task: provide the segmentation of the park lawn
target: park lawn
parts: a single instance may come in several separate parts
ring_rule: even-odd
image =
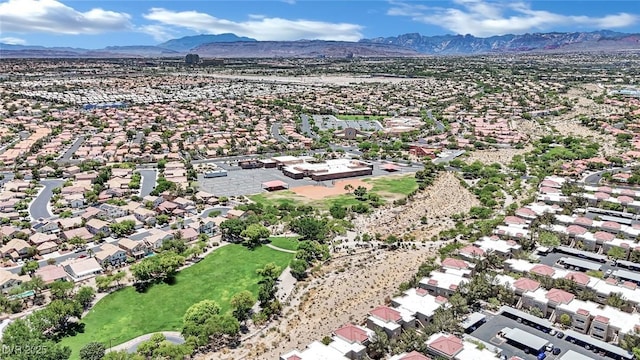
[[[365,121],[382,120],[388,116],[374,115],[336,115],[335,117],[338,119],[342,120],[359,121]]]
[[[370,178],[362,180],[373,185],[371,192],[381,193],[380,195],[384,197],[384,193],[407,195],[419,188],[414,174],[406,174],[408,175],[396,176],[389,176]]]
[[[299,236],[295,236],[291,237],[270,237],[269,239],[272,245],[277,247],[280,248],[288,250],[297,250],[299,246]]]
[[[350,194],[345,194],[339,195],[332,196],[319,200],[318,206],[327,210],[328,210],[335,205],[344,207],[349,208],[352,206],[363,202],[357,199],[356,199],[354,195]]]
[[[110,340],[114,346],[144,334],[161,331],[180,331],[183,315],[191,305],[205,299],[215,300],[221,307],[222,312],[230,311],[229,301],[233,295],[243,290],[249,290],[257,297],[259,276],[255,272],[272,261],[284,269],[293,257],[293,254],[274,250],[263,246],[251,251],[240,245],[230,244],[216,250],[200,262],[179,272],[173,285],[156,284],[143,293],[139,293],[132,287],[127,287],[103,298],[94,307],[82,320],[85,325],[84,332],[72,337],[64,338],[60,344],[72,347],[72,359],[77,359],[81,348],[89,342],[97,341],[109,346]]]

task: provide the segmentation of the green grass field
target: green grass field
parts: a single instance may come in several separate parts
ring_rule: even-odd
[[[296,237],[270,237],[269,239],[272,245],[273,245],[280,248],[290,250],[297,250],[299,245],[298,236],[294,236]]]
[[[251,251],[240,245],[227,245],[215,251],[200,262],[181,271],[177,276],[174,284],[156,284],[143,293],[139,293],[132,287],[125,288],[107,296],[98,302],[92,310],[81,320],[85,325],[84,332],[62,340],[61,344],[73,348],[72,358],[77,359],[81,348],[88,342],[97,341],[109,346],[110,338],[113,345],[119,344],[141,335],[159,331],[180,331],[183,314],[193,304],[205,299],[214,299],[225,313],[230,309],[229,301],[233,295],[243,290],[248,290],[257,296],[259,278],[255,271],[272,261],[284,269],[293,257],[293,254],[281,252],[265,247],[259,247]]]
[[[361,121],[381,120],[389,116],[369,115],[335,115],[336,118],[341,120],[360,121]]]
[[[390,176],[371,178],[364,179],[363,181],[373,185],[371,192],[375,192],[397,194],[406,195],[419,188],[414,174],[408,174],[403,176]]]

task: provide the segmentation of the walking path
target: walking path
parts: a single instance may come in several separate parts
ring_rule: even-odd
[[[121,344],[112,347],[106,350],[107,352],[114,351],[118,351],[125,350],[130,353],[134,353],[139,345],[143,342],[148,341],[155,333],[151,333],[149,334],[145,334]],[[160,332],[167,338],[167,340],[175,344],[180,344],[184,343],[184,339],[180,332],[172,331],[164,331]]]
[[[297,252],[293,250],[284,249],[279,247],[277,247],[271,244],[266,244],[266,246],[277,251],[278,251],[295,254]]]

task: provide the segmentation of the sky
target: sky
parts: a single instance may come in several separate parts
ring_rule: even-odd
[[[638,0],[451,0],[420,1],[402,0],[263,0],[259,1],[237,0],[233,1],[209,0],[125,0],[0,0],[0,42],[12,44],[75,47],[95,49],[115,45],[155,45],[170,39],[193,35],[230,33],[262,40],[291,40],[310,39],[356,41],[363,38],[384,37],[416,32],[424,35],[467,34],[483,37],[495,35],[559,31],[557,32],[607,30],[640,33],[640,5]]]

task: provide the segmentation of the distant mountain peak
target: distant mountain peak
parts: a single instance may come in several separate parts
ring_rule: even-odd
[[[411,33],[390,37],[381,37],[370,39],[363,39],[359,42],[369,43],[388,44],[410,48],[424,54],[437,54],[466,55],[488,53],[517,52],[546,51],[613,51],[640,46],[634,39],[639,34],[629,34],[605,30],[588,32],[561,32],[514,34],[509,34],[482,38],[467,34],[426,36],[416,33]]]
[[[201,45],[209,43],[246,42],[256,42],[256,39],[245,37],[240,37],[231,33],[225,33],[221,34],[203,34],[191,36],[187,36],[176,39],[172,39],[156,46],[180,52],[185,52]]]

